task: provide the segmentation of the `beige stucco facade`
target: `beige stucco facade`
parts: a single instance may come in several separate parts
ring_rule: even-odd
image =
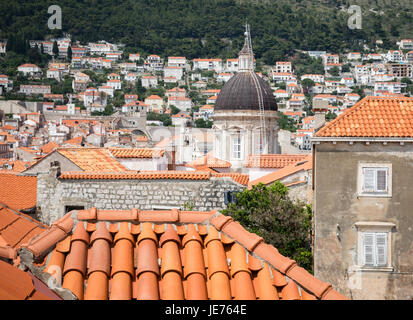
[[[348,142],[320,142],[313,144],[314,160],[314,266],[315,276],[332,284],[337,291],[352,299],[413,299],[413,193],[412,189],[413,173],[413,142],[407,142]],[[390,193],[385,196],[364,196],[360,194],[360,167],[367,163],[390,168]],[[387,254],[387,265],[380,267],[367,267],[363,264],[361,238],[362,233],[368,231],[388,233]]]

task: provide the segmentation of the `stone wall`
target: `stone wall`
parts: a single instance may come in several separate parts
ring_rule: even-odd
[[[210,180],[61,180],[56,178],[56,171],[53,167],[49,174],[39,172],[37,182],[37,206],[39,210],[39,219],[45,223],[51,223],[64,215],[68,206],[82,206],[86,209],[93,207],[108,210],[122,210],[136,208],[143,210],[170,209],[174,208],[204,211],[224,209],[225,205],[225,191],[242,191],[245,187],[235,182],[230,178],[210,178]]]

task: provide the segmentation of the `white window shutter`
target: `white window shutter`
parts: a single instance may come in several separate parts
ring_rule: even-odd
[[[377,258],[376,265],[379,266],[386,266],[387,264],[387,234],[385,233],[376,233],[375,235],[376,249],[376,260]]]
[[[387,191],[387,170],[385,169],[378,169],[377,172],[377,185],[377,191]]]
[[[369,233],[365,232],[367,233],[363,233],[363,265],[373,266],[375,261],[375,260],[374,239],[375,241],[374,233]]]
[[[363,191],[366,192],[374,192],[375,188],[375,170],[372,168],[364,168],[363,171]]]

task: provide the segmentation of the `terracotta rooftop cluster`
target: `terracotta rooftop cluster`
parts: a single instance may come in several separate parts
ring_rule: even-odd
[[[72,211],[56,222],[47,230],[33,238],[20,251],[22,263],[36,269],[35,265],[44,267],[44,274],[50,274],[64,288],[68,289],[79,299],[263,299],[282,300],[301,299],[346,299],[327,283],[322,282],[297,265],[295,261],[281,255],[277,249],[265,243],[262,238],[245,230],[241,225],[230,218],[215,212],[198,212],[173,210],[165,211],[140,211],[136,209],[125,211],[110,211],[93,209]]]

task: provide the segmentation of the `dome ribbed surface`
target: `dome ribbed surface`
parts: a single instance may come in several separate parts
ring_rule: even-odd
[[[259,110],[259,101],[257,89],[254,83],[253,74],[250,72],[239,72],[224,85],[217,98],[214,110]],[[259,76],[257,77],[259,85],[263,98],[264,110],[269,111],[277,111],[277,104],[274,96],[268,84]]]

